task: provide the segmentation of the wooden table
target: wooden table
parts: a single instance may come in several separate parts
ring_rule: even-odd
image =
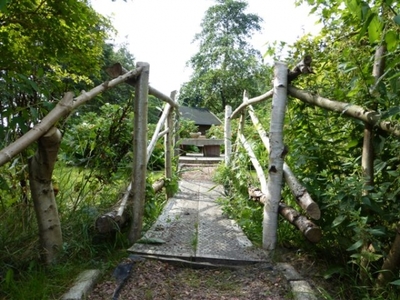
[[[180,144],[183,145],[191,145],[196,146],[200,148],[202,148],[203,155],[206,157],[219,157],[220,155],[220,146],[224,144],[224,140],[222,139],[215,139],[195,138],[190,138],[186,139],[182,139]]]

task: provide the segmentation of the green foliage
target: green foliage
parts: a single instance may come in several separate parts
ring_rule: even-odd
[[[400,174],[398,149],[400,145],[399,140],[377,129],[374,129],[374,186],[366,186],[361,165],[364,124],[318,108],[312,108],[305,104],[293,99],[288,104],[287,124],[285,128],[285,142],[290,147],[287,162],[305,185],[312,196],[320,204],[322,217],[317,223],[323,230],[323,240],[317,245],[326,257],[336,257],[346,276],[353,278],[352,285],[364,287],[352,290],[356,297],[369,299],[376,292],[372,286],[392,243],[398,221],[398,195],[400,188],[398,177]],[[294,65],[306,53],[313,57],[314,75],[300,77],[294,82],[296,86],[321,95],[326,98],[356,104],[381,112],[382,118],[394,121],[399,121],[399,66],[399,37],[400,29],[396,23],[399,4],[394,1],[349,1],[296,1],[307,2],[313,6],[312,12],[319,14],[324,25],[320,35],[315,37],[305,36],[301,38],[292,46],[284,45],[288,50],[288,65]],[[382,47],[386,51],[384,69],[378,79],[373,73],[375,54]],[[382,293],[382,297],[388,297],[395,290],[389,287]]]
[[[245,153],[240,152],[235,155],[235,161],[232,167],[219,166],[214,179],[216,182],[224,186],[226,196],[220,200],[224,213],[237,221],[245,233],[254,244],[258,245],[262,245],[262,226],[261,226],[263,218],[263,208],[260,204],[250,200],[248,196],[248,185],[251,180],[250,171],[248,167],[248,158]]]
[[[193,120],[185,118],[181,118],[179,121],[179,136],[182,138],[190,138],[190,133],[195,133],[199,131],[199,129],[198,127]]]
[[[209,138],[223,139],[224,137],[224,129],[223,125],[212,125],[210,129],[208,129],[206,133],[206,137]]]
[[[151,170],[155,171],[156,170],[160,170],[164,169],[165,163],[164,139],[162,138],[158,139],[149,159],[148,165],[148,169]],[[149,139],[153,136],[155,129],[156,125],[154,124],[148,124],[148,129]]]
[[[37,255],[37,229],[32,203],[17,203],[5,210],[0,210],[0,243],[5,246],[0,251],[0,275],[0,298],[9,299],[57,299],[65,292],[79,272],[85,269],[98,268],[111,271],[120,261],[122,257],[126,257],[126,248],[129,247],[126,235],[126,226],[114,235],[105,236],[97,234],[94,227],[96,218],[109,211],[111,206],[116,202],[124,191],[130,176],[126,176],[109,184],[105,184],[98,179],[95,172],[86,168],[71,167],[58,163],[54,175],[57,181],[59,189],[56,199],[61,220],[64,243],[62,251],[57,264],[45,267],[41,264]],[[151,186],[160,176],[150,173],[147,179],[144,224],[145,228],[149,227],[161,211],[165,202],[165,197],[163,193],[155,194]]]
[[[252,95],[256,95],[264,88],[267,69],[262,65],[260,53],[251,47],[248,40],[253,33],[260,30],[259,24],[262,20],[258,15],[246,13],[247,3],[243,1],[230,0],[228,1],[217,1],[217,4],[208,9],[202,22],[202,31],[195,35],[194,41],[199,42],[199,52],[192,57],[188,63],[195,70],[189,82],[185,83],[181,89],[179,98],[186,106],[207,107],[214,112],[222,112],[226,104],[235,106],[242,101],[241,96],[246,89]]]
[[[102,45],[106,37],[105,30],[109,27],[109,23],[89,6],[87,1],[70,0],[61,2],[57,1],[31,1],[21,0],[19,1],[8,1],[6,12],[0,13],[0,21],[1,25],[0,35],[3,42],[0,46],[0,50],[3,55],[0,64],[0,69],[15,74],[23,74],[27,76],[33,76],[29,79],[42,78],[45,74],[47,79],[58,81],[68,78],[74,81],[85,80],[91,72],[99,72],[99,59]],[[51,34],[48,32],[51,27]]]
[[[111,179],[111,175],[115,173],[121,167],[127,169],[131,159],[133,124],[133,110],[132,106],[128,101],[123,108],[116,104],[105,104],[100,109],[100,114],[90,112],[80,116],[79,123],[72,124],[65,133],[62,143],[62,147],[63,161],[69,164],[77,165],[96,170],[98,176],[106,181]]]

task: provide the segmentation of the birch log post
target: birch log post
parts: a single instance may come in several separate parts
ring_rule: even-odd
[[[270,198],[264,206],[263,235],[263,247],[268,250],[273,250],[276,248],[277,238],[277,219],[279,203],[281,198],[281,191],[283,176],[283,158],[284,154],[283,133],[283,127],[287,98],[287,76],[288,72],[286,64],[276,61],[274,71],[274,93],[272,103],[272,108],[270,126],[270,144],[268,174],[268,194]]]
[[[172,180],[173,172],[173,154],[174,156],[173,150],[175,147],[174,140],[173,136],[177,134],[174,129],[173,118],[174,114],[174,110],[169,110],[167,118],[165,122],[165,128],[169,130],[166,135],[164,140],[165,156],[165,176],[167,180]],[[167,188],[166,195],[167,199],[173,196],[173,192]],[[177,91],[171,92],[171,98],[175,101]],[[179,112],[178,110],[175,110],[175,114]]]
[[[377,286],[383,287],[388,284],[391,280],[395,279],[398,273],[398,269],[400,265],[400,223],[397,225],[395,237],[387,256],[385,258],[379,274],[377,280]]]
[[[136,83],[135,90],[134,113],[134,129],[133,152],[133,171],[132,180],[134,187],[132,190],[133,202],[133,214],[132,225],[128,237],[129,241],[133,243],[141,237],[144,210],[145,192],[146,184],[147,154],[146,150],[147,142],[148,96],[149,78],[149,63],[138,62],[136,67],[142,67],[143,69]]]
[[[229,166],[231,157],[232,149],[232,143],[231,138],[232,140],[231,123],[230,116],[232,111],[232,107],[226,104],[225,109],[225,115],[224,132],[225,156],[225,166]]]
[[[120,228],[128,219],[129,214],[126,210],[128,203],[130,197],[129,196],[132,192],[133,181],[131,181],[124,194],[121,200],[108,212],[100,217],[96,221],[96,227],[99,233],[103,233],[110,232],[116,228]],[[162,123],[163,125],[167,116],[166,111],[171,112],[170,108],[171,106],[167,103],[163,113],[158,123],[152,139],[147,147],[146,160],[146,166],[154,148],[156,141],[169,133],[169,128],[165,129],[164,131],[160,132]],[[163,179],[161,182],[156,182],[153,188],[156,192],[164,186],[165,183]],[[168,175],[166,171],[166,176]]]
[[[52,184],[52,177],[53,171],[61,141],[61,132],[53,126],[47,133],[40,138],[38,142],[38,148],[36,153],[33,157],[29,159],[29,179],[31,192],[39,229],[39,236],[41,249],[40,253],[43,261],[48,264],[52,263],[56,260],[58,252],[61,250],[63,242],[61,227],[58,211]]]
[[[283,170],[284,178],[290,189],[295,199],[298,204],[309,216],[315,220],[319,219],[321,214],[319,207],[317,203],[313,201],[310,195],[304,186],[298,181],[288,165],[284,162],[283,166]],[[256,115],[252,106],[251,105],[248,107],[248,111],[254,125],[263,143],[269,152],[270,146],[269,139],[266,132],[263,128]]]

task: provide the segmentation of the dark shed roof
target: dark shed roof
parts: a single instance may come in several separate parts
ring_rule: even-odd
[[[196,125],[218,125],[222,124],[221,120],[220,120],[211,112],[208,109],[204,108],[196,108],[192,107],[180,106],[179,110],[183,118],[186,118],[194,121]]]

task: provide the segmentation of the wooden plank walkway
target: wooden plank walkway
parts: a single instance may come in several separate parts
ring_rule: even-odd
[[[254,247],[236,222],[225,216],[216,200],[220,197],[224,197],[223,188],[211,181],[213,169],[207,166],[194,168],[186,166],[188,174],[184,175],[179,184],[179,191],[174,197],[169,199],[162,213],[154,224],[146,233],[142,239],[146,243],[137,243],[127,250],[136,254],[183,259],[188,261],[203,262],[208,262],[216,264],[229,264],[234,265],[268,261],[266,253],[262,250]],[[154,244],[155,239],[163,240],[162,244]]]

